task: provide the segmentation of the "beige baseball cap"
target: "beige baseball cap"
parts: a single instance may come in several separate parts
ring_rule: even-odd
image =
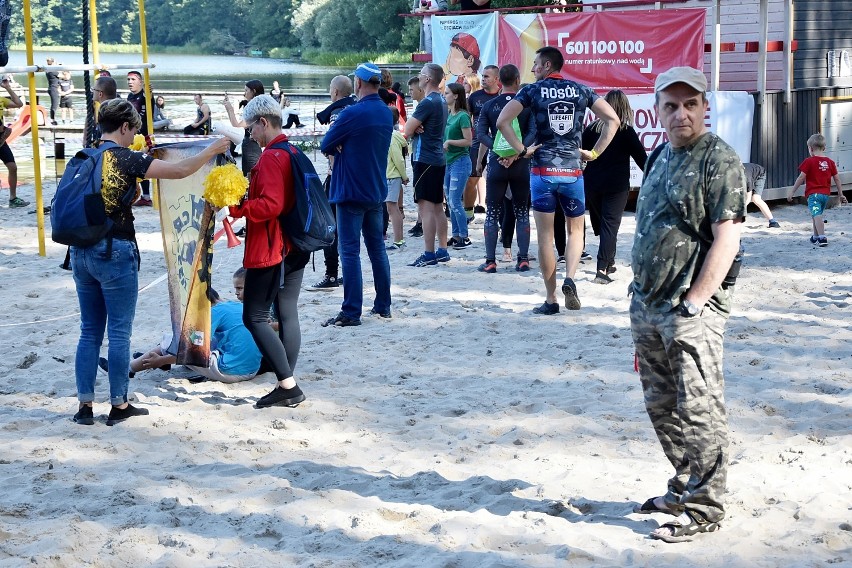
[[[683,83],[702,93],[707,91],[707,83],[706,78],[703,72],[697,69],[690,67],[684,66],[682,67],[674,67],[658,75],[655,82],[655,92],[663,90],[676,83]]]

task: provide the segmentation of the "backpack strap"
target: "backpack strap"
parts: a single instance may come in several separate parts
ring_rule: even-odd
[[[643,180],[651,170],[655,162],[662,152],[668,145],[668,142],[661,144],[654,149],[648,158],[646,162],[645,173],[644,171]]]

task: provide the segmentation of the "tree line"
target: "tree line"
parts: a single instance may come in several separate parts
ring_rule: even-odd
[[[206,53],[231,53],[251,48],[266,51],[276,48],[315,49],[344,52],[359,51],[416,51],[419,41],[419,19],[397,16],[411,10],[413,0],[228,0],[145,0],[148,44],[154,46],[195,47]],[[32,3],[31,10],[34,42],[40,46],[83,45],[83,4],[90,0],[40,0]],[[96,0],[99,42],[109,44],[137,44],[140,40],[137,0]],[[493,0],[492,7],[508,7],[573,4],[579,0]],[[13,15],[9,38],[13,44],[24,44],[23,16],[19,8]]]

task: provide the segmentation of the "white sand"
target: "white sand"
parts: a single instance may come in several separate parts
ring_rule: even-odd
[[[110,428],[104,425],[108,394],[105,376],[98,380],[95,426],[75,426],[74,354],[78,335],[77,302],[70,273],[57,269],[65,250],[48,239],[47,258],[38,257],[35,214],[4,208],[0,209],[0,345],[0,566],[407,566],[411,567],[690,566],[852,566],[852,411],[850,307],[852,300],[852,207],[829,211],[829,248],[815,249],[807,242],[810,224],[804,207],[774,206],[783,230],[770,231],[753,212],[743,239],[748,252],[725,342],[731,436],[728,511],[722,530],[687,544],[668,545],[646,537],[665,517],[632,515],[630,507],[662,492],[671,471],[652,432],[633,365],[626,292],[634,219],[628,213],[623,226],[614,285],[593,285],[593,261],[582,265],[577,277],[583,310],[546,318],[529,312],[544,299],[537,261],[526,275],[503,263],[495,276],[475,272],[484,252],[480,223],[473,227],[474,245],[442,266],[416,269],[405,265],[421,251],[418,241],[391,256],[395,316],[389,321],[365,316],[361,328],[328,329],[318,324],[338,311],[342,293],[303,292],[299,301],[304,339],[296,375],[309,399],[297,408],[253,409],[253,402],[273,385],[259,380],[236,385],[186,382],[183,371],[142,373],[130,381],[131,397],[152,413]],[[167,291],[163,282],[140,293],[132,346],[140,350],[155,344],[167,325]],[[147,285],[165,273],[156,213],[146,208],[136,218],[143,258],[140,285]],[[216,248],[214,285],[231,298],[230,275],[241,262],[242,248],[230,249]],[[372,282],[365,255],[366,311],[372,302]],[[322,278],[323,262],[318,255],[316,273],[306,271],[306,285]],[[20,189],[22,198],[33,200],[32,186]],[[590,234],[588,251],[598,249]]]

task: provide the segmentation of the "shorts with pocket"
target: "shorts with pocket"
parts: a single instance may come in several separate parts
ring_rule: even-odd
[[[444,202],[444,181],[446,165],[439,165],[427,164],[415,161],[412,166],[414,189],[414,198],[415,202],[422,200],[438,204]]]

